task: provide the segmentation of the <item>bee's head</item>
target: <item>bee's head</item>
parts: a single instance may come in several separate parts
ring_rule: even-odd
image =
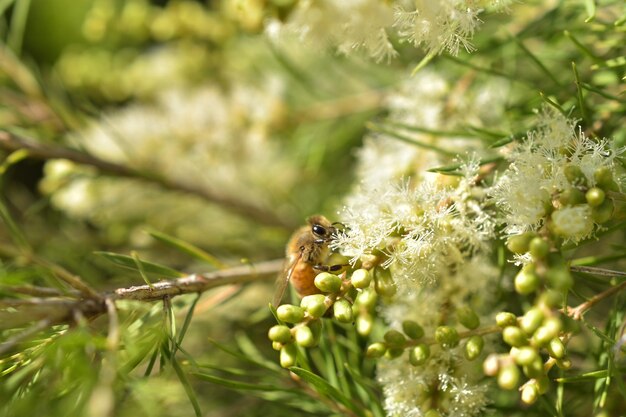
[[[321,243],[329,241],[336,230],[334,226],[325,217],[320,215],[316,215],[308,218],[307,221],[311,227],[311,231],[314,237]]]

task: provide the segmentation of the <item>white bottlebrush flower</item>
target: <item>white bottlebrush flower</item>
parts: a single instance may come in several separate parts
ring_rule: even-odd
[[[575,169],[581,172],[588,187],[596,185],[594,174],[600,168],[608,169],[614,176],[614,159],[624,151],[615,147],[612,142],[605,139],[597,140],[587,137],[577,125],[576,120],[569,119],[552,108],[546,108],[539,115],[536,129],[528,133],[526,140],[515,145],[508,156],[510,163],[508,169],[498,178],[490,192],[498,207],[502,210],[506,233],[512,235],[531,230],[536,230],[546,223],[546,214],[559,204],[557,200],[560,193],[575,186],[567,178],[566,169]],[[593,225],[589,206],[584,207],[560,208],[561,214],[556,212],[551,216],[556,222],[562,236],[575,241],[588,237],[592,233]],[[581,221],[576,226],[573,221]]]

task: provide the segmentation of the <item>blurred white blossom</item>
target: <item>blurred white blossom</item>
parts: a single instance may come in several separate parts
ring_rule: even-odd
[[[321,47],[333,46],[341,53],[348,54],[355,50],[364,49],[367,55],[378,61],[388,61],[397,54],[390,39],[391,35],[397,35],[400,41],[409,42],[418,47],[422,47],[429,53],[440,53],[444,50],[456,55],[461,48],[469,51],[473,50],[470,41],[475,31],[481,22],[478,16],[486,6],[496,9],[505,9],[509,2],[505,1],[442,0],[438,1],[410,0],[383,1],[377,0],[301,0],[284,24],[274,19],[266,25],[266,31],[271,38],[277,39],[283,34],[295,34],[301,40],[316,44]]]

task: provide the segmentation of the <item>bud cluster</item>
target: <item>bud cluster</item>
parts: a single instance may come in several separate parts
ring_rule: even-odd
[[[568,339],[563,333],[563,322],[559,315],[553,311],[547,303],[548,299],[544,297],[538,306],[533,306],[522,317],[517,317],[513,313],[505,312],[498,313],[496,317],[496,324],[502,328],[502,337],[505,343],[511,347],[508,354],[492,354],[488,356],[483,365],[484,373],[490,376],[497,376],[498,385],[504,389],[511,390],[518,387],[522,375],[529,379],[520,387],[522,401],[528,404],[532,404],[537,400],[538,396],[547,392],[549,386],[548,371],[556,364],[559,368],[567,369],[571,366],[571,362],[567,355],[566,347],[563,341]]]
[[[470,331],[460,334],[455,327],[448,325],[441,325],[436,328],[432,336],[426,337],[424,329],[417,322],[410,320],[402,321],[402,331],[392,329],[387,331],[384,335],[383,341],[373,343],[367,349],[366,356],[372,358],[386,357],[388,359],[394,359],[403,355],[404,351],[408,351],[408,358],[410,363],[415,366],[425,365],[431,354],[431,346],[435,345],[445,350],[457,347],[463,337],[467,339],[464,345],[464,354],[466,359],[471,361],[477,358],[482,352],[484,345],[484,341],[481,335],[471,332],[479,327],[480,321],[478,316],[470,307],[461,307],[456,312],[457,322]]]
[[[297,357],[297,346],[304,348],[316,347],[320,338],[322,326],[322,318],[331,318],[340,323],[355,323],[357,332],[363,336],[369,335],[373,326],[375,309],[378,298],[378,292],[382,287],[386,293],[391,292],[392,283],[385,281],[380,272],[375,279],[371,271],[362,268],[353,271],[347,279],[347,272],[340,275],[327,272],[321,272],[314,278],[314,285],[321,293],[306,296],[302,298],[299,306],[288,304],[280,305],[276,310],[276,317],[282,323],[274,326],[268,331],[268,336],[272,343],[274,349],[280,351],[280,365],[287,368],[295,365]],[[380,284],[371,285],[375,282]]]

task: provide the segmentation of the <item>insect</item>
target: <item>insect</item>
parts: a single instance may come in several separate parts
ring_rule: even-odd
[[[318,215],[307,218],[308,225],[302,227],[295,231],[287,244],[286,253],[286,266],[283,274],[278,278],[276,291],[273,302],[274,307],[279,304],[290,281],[300,297],[313,294],[320,293],[314,284],[315,276],[320,272],[327,271],[336,272],[346,265],[324,265],[330,252],[328,245],[333,239],[333,235],[337,232],[336,223],[332,223],[323,216]]]

